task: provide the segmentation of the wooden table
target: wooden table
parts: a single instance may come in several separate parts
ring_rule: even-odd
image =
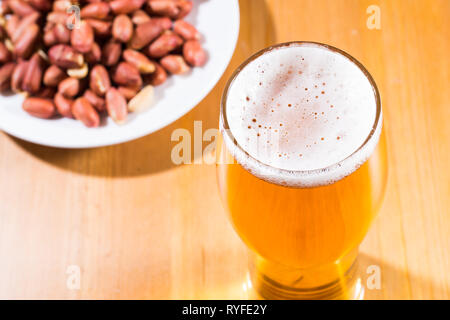
[[[62,150],[43,147],[24,142],[2,133],[0,142],[0,298],[94,298],[123,299],[246,298],[248,294],[243,289],[247,261],[245,249],[228,222],[218,196],[214,164],[175,166],[171,161],[171,151],[176,142],[171,142],[171,133],[178,128],[186,128],[192,132],[195,120],[202,120],[203,130],[217,127],[221,92],[232,71],[249,55],[273,43],[295,40],[312,40],[337,46],[357,57],[370,71],[378,83],[383,99],[386,132],[388,137],[390,174],[386,197],[380,215],[361,246],[361,265],[381,267],[382,290],[367,290],[365,297],[379,299],[450,299],[450,65],[449,61],[450,43],[450,1],[446,0],[308,0],[241,0],[241,33],[235,54],[227,71],[215,88],[202,103],[186,116],[159,132],[126,144],[90,150]],[[381,9],[381,29],[369,30],[367,8],[374,3]],[[75,279],[78,266],[80,271],[79,290]]]

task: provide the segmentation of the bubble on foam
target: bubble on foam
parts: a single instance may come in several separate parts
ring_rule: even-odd
[[[381,117],[377,128],[373,128],[376,116],[376,102],[373,88],[370,82],[362,71],[346,57],[321,46],[312,44],[295,44],[290,46],[278,48],[264,54],[250,63],[237,75],[229,89],[226,104],[227,122],[236,141],[251,157],[240,151],[225,134],[225,141],[238,162],[258,176],[271,182],[293,186],[314,186],[332,183],[345,177],[365,162],[375,148],[381,129]],[[363,145],[372,130],[375,130],[370,140],[355,154],[356,149]]]

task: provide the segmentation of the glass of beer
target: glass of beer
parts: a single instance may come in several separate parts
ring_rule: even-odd
[[[253,287],[264,299],[358,299],[364,297],[357,260],[358,248],[376,215],[382,201],[387,177],[386,145],[382,127],[382,112],[379,92],[372,77],[362,64],[345,52],[324,44],[309,42],[292,42],[272,46],[252,56],[236,70],[227,85],[222,98],[220,121],[220,135],[217,146],[218,156],[217,172],[221,196],[235,230],[250,250],[250,277]]]

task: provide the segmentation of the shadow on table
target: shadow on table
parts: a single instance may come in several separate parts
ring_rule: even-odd
[[[382,262],[375,258],[361,252],[359,258],[361,283],[364,288],[364,300],[395,300],[418,299],[438,299],[445,298],[445,288],[430,279],[412,275],[391,265]],[[258,300],[263,299],[251,286],[247,272],[237,273],[235,281],[232,281],[215,288],[206,288],[206,291],[201,293],[199,296],[211,299],[227,299]],[[378,266],[380,271],[381,286],[378,290],[374,285],[373,278],[369,278],[373,275],[373,266]]]
[[[360,253],[359,260],[362,278],[362,283],[365,288],[364,300],[386,300],[399,299],[403,300],[410,299],[439,299],[439,296],[444,297],[445,293],[445,288],[440,284],[425,276],[414,275],[404,270],[401,270],[389,264],[383,262],[366,254]],[[381,289],[370,289],[370,283],[373,283],[370,278],[373,273],[373,269],[367,269],[372,266],[379,266],[381,275]]]
[[[241,16],[241,28],[236,50],[227,70],[213,90],[197,107],[183,117],[172,124],[148,136],[126,143],[114,146],[91,149],[69,150],[41,146],[26,142],[16,138],[12,138],[15,142],[33,156],[37,157],[46,162],[66,170],[86,175],[113,177],[136,176],[147,175],[170,169],[176,166],[171,159],[172,148],[180,142],[170,140],[174,130],[181,128],[187,129],[191,134],[191,145],[193,149],[194,129],[194,121],[201,120],[203,132],[211,128],[218,128],[219,110],[221,95],[227,80],[235,68],[248,57],[259,50],[275,42],[275,32],[271,17],[265,1],[240,0]],[[204,146],[210,143],[205,142]]]

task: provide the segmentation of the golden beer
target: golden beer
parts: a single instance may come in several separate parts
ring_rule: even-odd
[[[284,299],[355,298],[360,293],[355,287],[357,249],[367,232],[381,204],[387,177],[386,145],[384,136],[381,132],[382,115],[378,91],[372,78],[362,65],[342,51],[328,46],[311,43],[291,43],[276,46],[258,53],[237,70],[227,87],[222,103],[221,122],[221,136],[218,142],[218,181],[224,203],[236,231],[252,252],[251,276],[253,284],[263,297]],[[305,47],[327,51],[325,58],[317,60],[327,66],[329,70],[318,65],[319,72],[330,74],[308,83],[308,90],[313,91],[314,83],[339,82],[331,76],[334,66],[322,61],[334,61],[334,57],[327,54],[338,55],[346,59],[358,69],[370,85],[373,102],[373,118],[363,120],[361,115],[360,122],[372,122],[366,137],[346,138],[346,134],[359,134],[359,129],[347,127],[347,123],[330,125],[329,120],[336,115],[328,111],[321,120],[312,111],[310,117],[302,118],[306,110],[322,110],[319,105],[323,104],[332,109],[339,109],[341,101],[368,101],[369,94],[360,98],[342,99],[326,85],[331,92],[321,101],[317,100],[309,108],[304,94],[291,99],[293,89],[305,91],[301,84],[317,77],[310,64],[306,69],[296,61],[308,61],[308,56],[322,54],[301,49]],[[299,79],[285,78],[279,71],[265,69],[266,73],[274,72],[268,88],[279,87],[286,88],[283,95],[289,95],[285,109],[276,110],[281,116],[274,122],[270,120],[277,104],[275,99],[272,106],[266,107],[273,98],[257,101],[252,108],[250,118],[240,117],[241,122],[234,131],[227,113],[231,107],[226,103],[234,103],[237,111],[243,99],[230,99],[229,95],[256,95],[252,97],[245,97],[245,101],[257,100],[258,94],[251,90],[233,93],[230,89],[235,83],[235,79],[252,63],[262,63],[260,57],[265,57],[269,63],[273,59],[295,66],[286,70],[298,75]],[[250,145],[245,145],[249,136],[255,133],[257,138],[263,135],[264,127],[272,132],[277,129],[277,140],[291,134],[285,142],[281,142],[265,156],[257,157],[257,152],[249,153]],[[314,157],[329,155],[332,159],[339,151],[328,152],[340,148],[339,142],[346,139],[346,146],[362,141],[350,154],[324,167]],[[320,131],[318,141],[335,138],[329,145],[314,148],[312,143],[300,148],[299,140],[307,140],[304,135],[314,131]],[[280,49],[287,50],[283,53],[286,57],[271,57],[265,55]],[[281,128],[273,129],[278,122],[286,127],[287,133],[280,133]],[[337,69],[346,76],[350,76],[345,67],[338,65]],[[247,139],[238,140],[234,134],[240,132]],[[303,60],[291,58],[294,53],[300,53]],[[296,127],[289,123],[298,118],[300,125]],[[284,163],[278,160],[268,164],[271,160],[286,157]],[[299,110],[291,111],[296,100]],[[296,159],[294,155],[300,159],[309,156],[310,160],[304,161]],[[247,86],[259,86],[259,82],[251,85],[246,78]],[[314,121],[322,121],[319,125],[308,125]],[[344,86],[341,90],[354,90]],[[316,93],[305,96],[314,98]],[[355,78],[356,85],[362,81]],[[355,104],[355,110],[362,107]],[[318,168],[311,167],[317,162]],[[266,94],[267,88],[260,94]],[[302,126],[307,129],[295,129]],[[263,144],[255,138],[256,143]]]

